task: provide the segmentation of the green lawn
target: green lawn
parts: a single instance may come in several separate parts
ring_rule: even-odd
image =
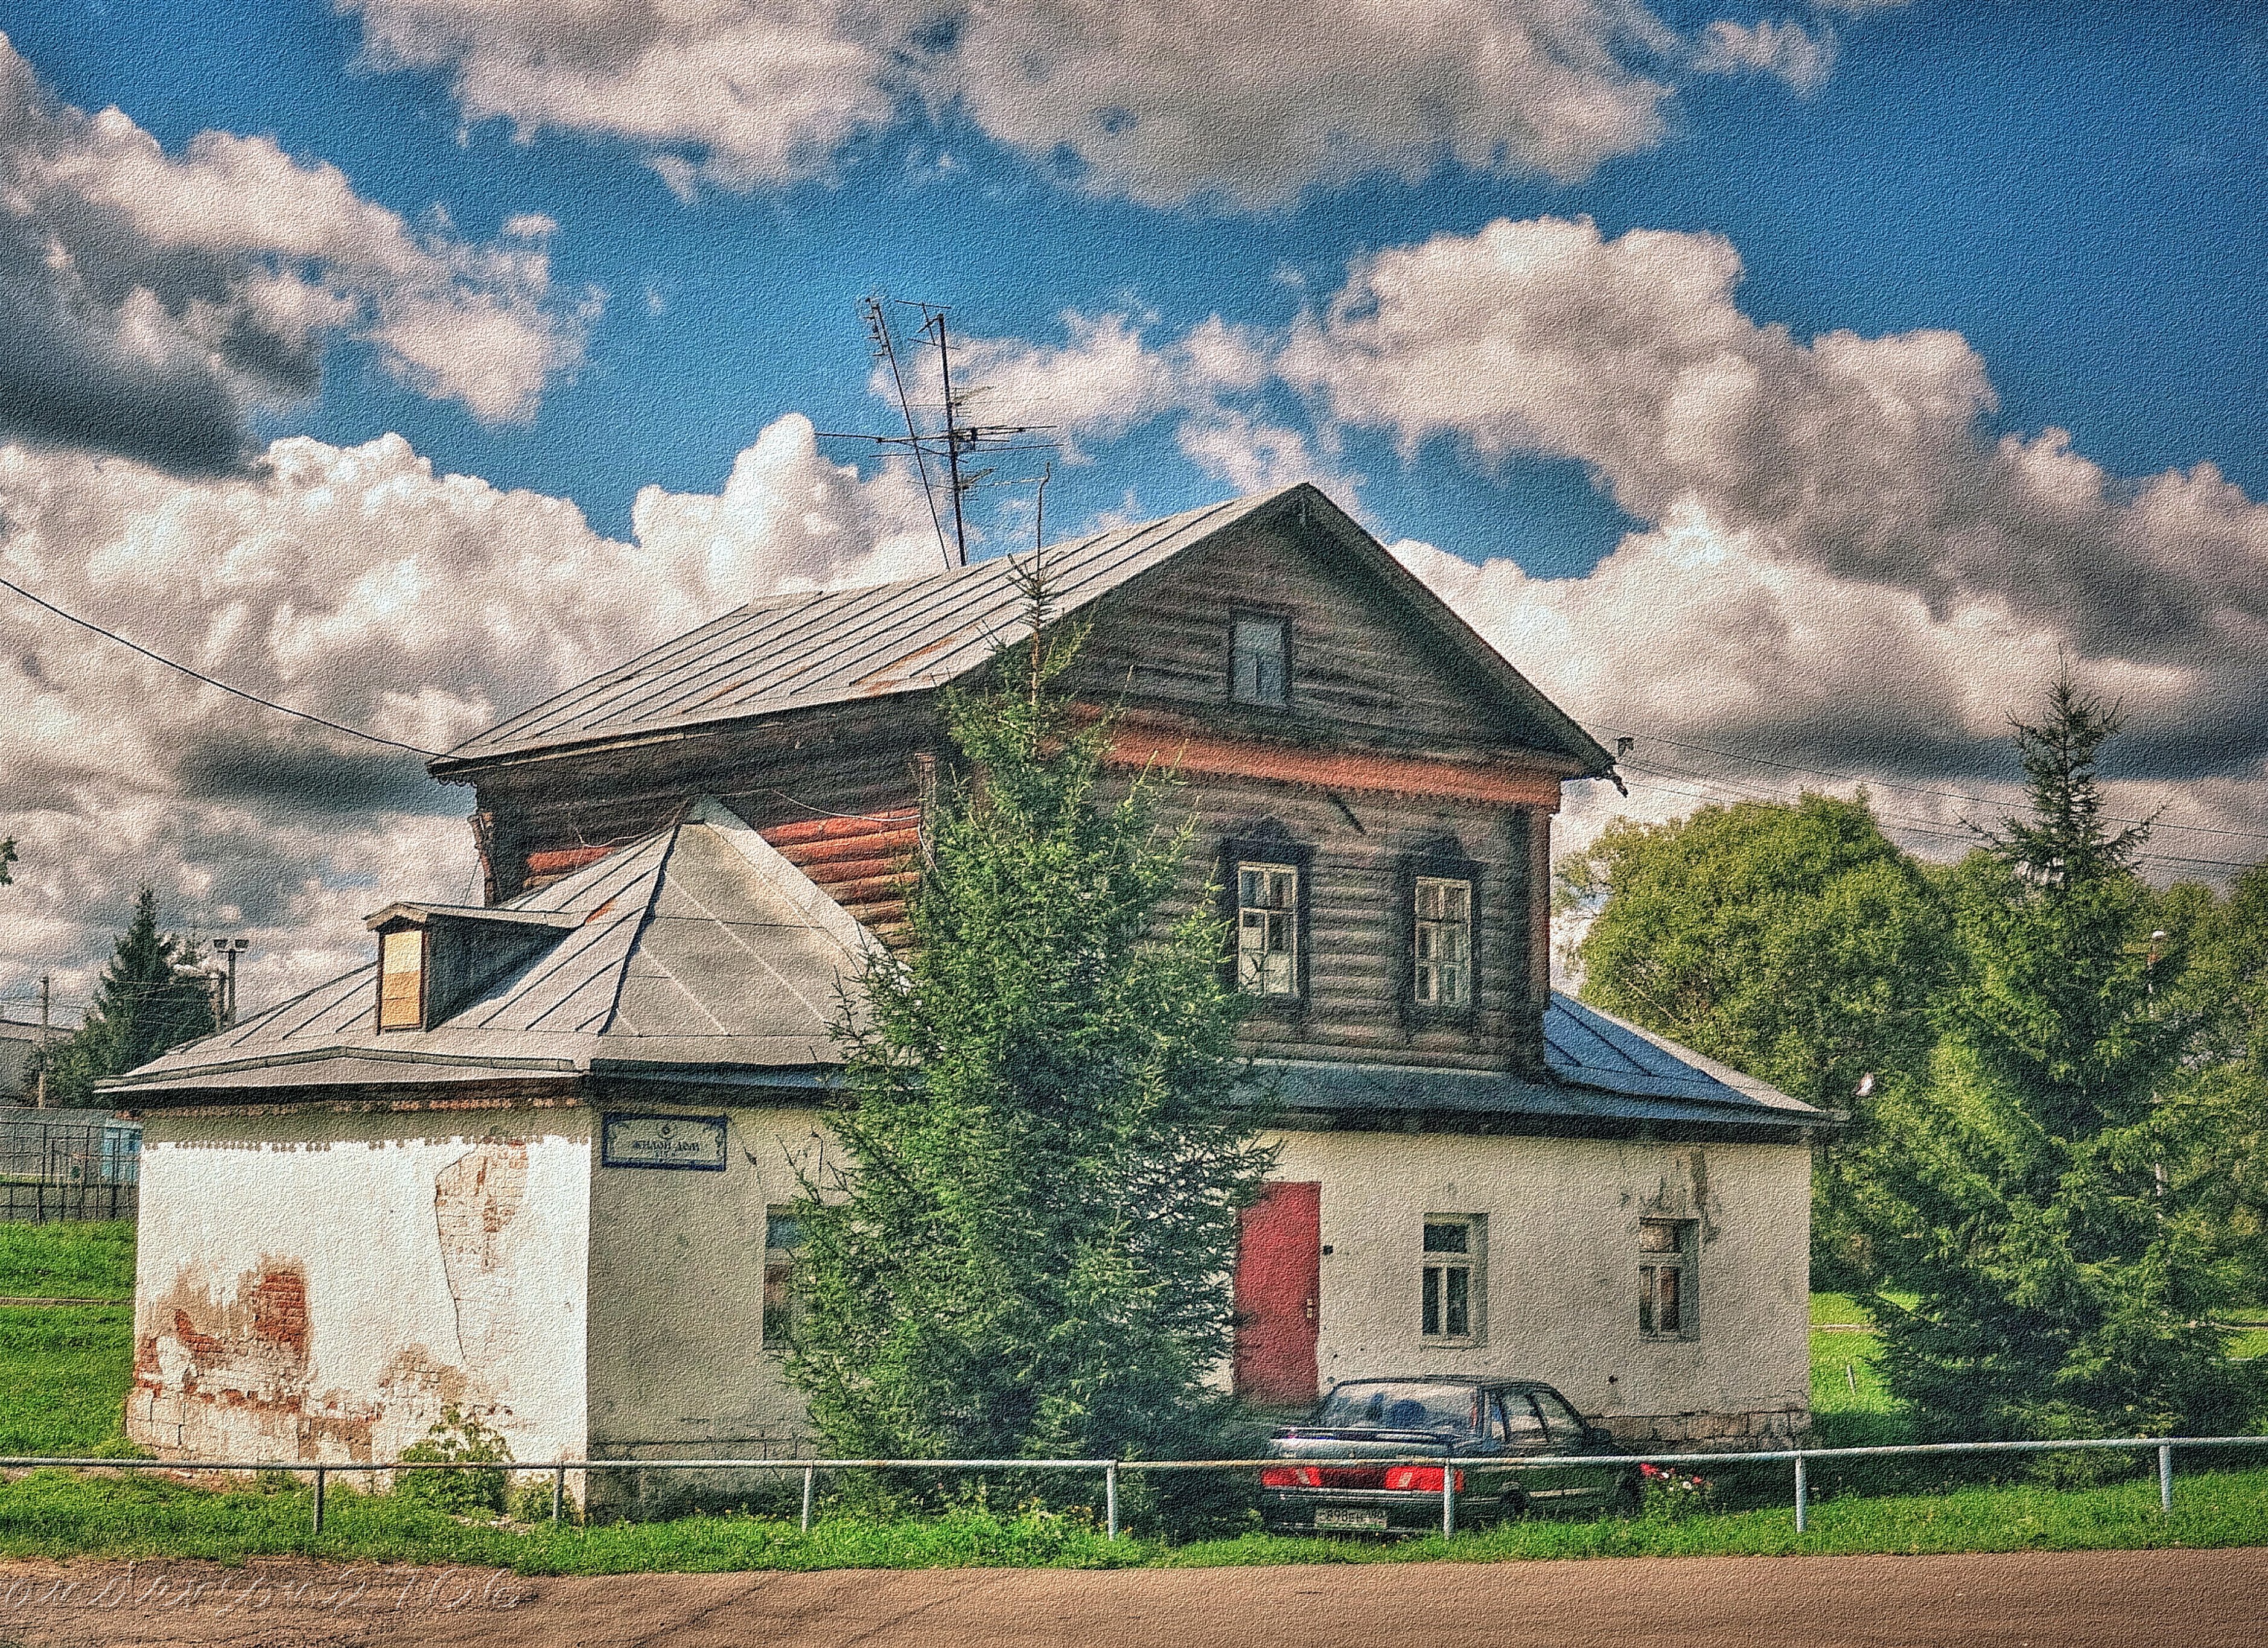
[[[93,1306],[0,1306],[0,1455],[120,1454],[135,1452],[122,1435],[122,1406],[131,1374],[134,1227],[131,1222],[0,1225],[0,1297],[104,1299],[120,1302]]]

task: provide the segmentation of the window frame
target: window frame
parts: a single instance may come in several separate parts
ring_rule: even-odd
[[[1228,988],[1236,990],[1253,1013],[1305,1014],[1310,999],[1311,964],[1310,929],[1313,893],[1314,847],[1290,839],[1288,835],[1263,835],[1223,840],[1216,863],[1219,892],[1219,914],[1226,929],[1222,975]],[[1294,990],[1288,994],[1270,995],[1244,991],[1240,978],[1241,868],[1245,864],[1281,865],[1295,871],[1298,879],[1294,927]]]
[[[1398,862],[1396,879],[1397,1005],[1407,1029],[1432,1026],[1470,1027],[1482,1009],[1487,927],[1484,918],[1489,885],[1484,865],[1452,850],[1437,850],[1405,854]],[[1470,887],[1468,917],[1469,984],[1468,1001],[1456,1006],[1418,1000],[1416,898],[1419,880],[1463,880]]]
[[[1639,1295],[1638,1326],[1641,1340],[1674,1343],[1698,1338],[1698,1220],[1646,1216],[1639,1220],[1637,1243]],[[1670,1290],[1676,1317],[1675,1327],[1663,1328],[1661,1276],[1667,1270],[1678,1278]],[[1646,1245],[1647,1230],[1667,1227],[1675,1231],[1674,1247],[1650,1249]]]
[[[1280,610],[1238,605],[1230,608],[1227,631],[1226,702],[1233,706],[1270,711],[1288,711],[1292,709],[1295,660],[1295,646],[1292,615]],[[1280,701],[1243,697],[1238,691],[1237,666],[1238,652],[1237,636],[1239,625],[1248,622],[1273,624],[1282,635],[1283,694]]]
[[[404,923],[379,931],[373,1026],[379,1034],[422,1031],[426,1025],[432,964],[431,934],[422,925]],[[416,948],[416,966],[413,970],[416,980],[414,1014],[408,1022],[389,1020],[387,1010],[387,952],[395,940],[412,940]]]
[[[768,1204],[765,1209],[766,1239],[763,1257],[763,1284],[760,1298],[762,1344],[767,1350],[786,1350],[792,1331],[801,1313],[794,1307],[793,1275],[806,1247],[799,1231],[795,1243],[782,1247],[773,1243],[774,1226],[785,1220],[801,1221],[798,1204]],[[776,1313],[772,1297],[776,1269],[784,1293],[780,1307]]]
[[[1480,1213],[1428,1213],[1421,1217],[1417,1291],[1418,1340],[1420,1346],[1465,1349],[1486,1344],[1487,1215]],[[1464,1276],[1466,1332],[1461,1335],[1448,1332],[1451,1290],[1447,1276],[1461,1270]],[[1432,1247],[1430,1237],[1432,1228],[1456,1225],[1465,1229],[1465,1246],[1462,1252]],[[1431,1316],[1440,1331],[1428,1331],[1429,1305],[1434,1306]]]

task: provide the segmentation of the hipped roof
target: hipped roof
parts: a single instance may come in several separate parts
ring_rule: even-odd
[[[1024,598],[1017,587],[1036,552],[1029,551],[874,587],[783,594],[752,602],[511,717],[430,763],[445,778],[517,755],[674,734],[794,710],[934,689],[971,678],[1021,631]],[[1585,775],[1609,776],[1613,758],[1373,537],[1314,486],[1304,482],[1132,526],[1112,527],[1043,552],[1052,608],[1065,616],[1086,607],[1233,527],[1289,518],[1325,553],[1368,574],[1473,666],[1525,740],[1570,758]]]
[[[376,960],[220,1034],[175,1050],[108,1085],[121,1102],[183,1093],[654,1073],[806,1083],[832,1056],[828,1030],[843,982],[856,975],[875,948],[873,938],[727,808],[703,800],[679,821],[499,910],[577,918],[559,939],[437,1025],[416,1032],[376,1030]]]

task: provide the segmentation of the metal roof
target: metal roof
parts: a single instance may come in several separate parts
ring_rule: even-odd
[[[437,1026],[413,1033],[375,1029],[375,961],[219,1034],[178,1049],[107,1085],[122,1101],[163,1092],[577,1075],[594,1071],[702,1068],[806,1071],[833,1058],[828,1034],[839,982],[856,974],[873,952],[872,938],[747,825],[715,802],[702,802],[683,820],[504,907],[512,912],[579,916],[558,939]]]
[[[431,769],[441,775],[510,754],[684,730],[796,710],[935,688],[969,676],[1020,630],[1025,599],[1018,588],[1036,552],[1027,551],[905,581],[861,588],[783,594],[750,603],[512,717],[436,759]],[[1301,519],[1327,529],[1336,544],[1418,607],[1445,637],[1480,666],[1549,738],[1598,776],[1611,773],[1612,757],[1317,488],[1305,482],[1136,525],[1112,527],[1043,551],[1051,604],[1058,614],[1077,611],[1229,527],[1296,501]]]

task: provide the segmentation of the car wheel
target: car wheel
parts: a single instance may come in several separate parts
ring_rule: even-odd
[[[1517,1488],[1506,1490],[1499,1497],[1494,1520],[1499,1525],[1519,1519],[1526,1515],[1529,1509],[1529,1501],[1526,1493]]]

